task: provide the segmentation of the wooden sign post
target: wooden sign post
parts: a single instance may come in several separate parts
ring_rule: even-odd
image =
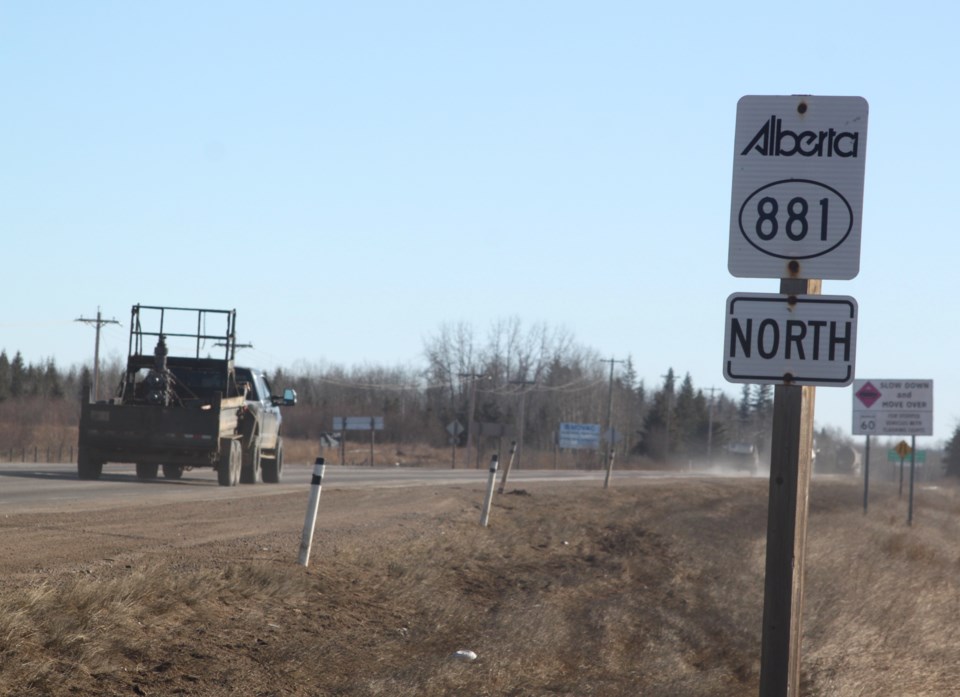
[[[799,694],[800,654],[802,627],[804,564],[813,447],[815,386],[777,385],[775,389],[770,473],[761,658],[760,697],[793,697]],[[781,294],[819,294],[820,280],[781,280]]]

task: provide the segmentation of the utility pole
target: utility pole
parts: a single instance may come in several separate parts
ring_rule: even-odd
[[[458,373],[458,378],[471,380],[470,395],[467,420],[467,432],[466,455],[468,463],[473,442],[473,426],[475,411],[477,380],[488,378],[487,374],[470,372],[471,373]],[[479,470],[480,456],[480,449],[478,441],[476,456],[476,466]]]
[[[75,321],[95,326],[95,352],[94,356],[93,387],[93,401],[96,402],[99,398],[99,378],[100,366],[99,357],[100,335],[101,327],[107,324],[120,324],[117,320],[113,319],[108,320],[102,319],[101,310],[98,306],[96,319],[93,319],[81,317],[74,320]]]
[[[720,389],[715,387],[710,387],[705,390],[710,392],[710,399],[708,409],[708,426],[707,453],[708,463],[711,467],[713,463],[712,454],[712,441],[713,421],[714,393]]]
[[[675,377],[671,372],[661,376],[665,379],[664,390],[666,393],[666,399],[667,403],[665,448],[664,451],[665,458],[669,461],[671,440],[672,417],[674,389],[674,381]],[[670,379],[669,383],[666,382]]]
[[[605,459],[609,478],[609,469],[612,463],[614,446],[614,431],[612,423],[613,388],[614,366],[618,363],[623,363],[626,361],[614,359],[612,356],[610,359],[601,359],[601,362],[610,364],[608,398],[606,417],[607,436],[608,436]]]
[[[511,380],[508,384],[520,385],[521,396],[520,419],[518,433],[518,446],[516,456],[516,461],[517,467],[519,470],[523,445],[525,418],[527,387],[537,384],[535,380],[531,381],[523,379],[524,380]]]

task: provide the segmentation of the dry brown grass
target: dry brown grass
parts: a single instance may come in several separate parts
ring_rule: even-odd
[[[319,529],[309,570],[294,565],[303,498],[281,496],[197,507],[200,521],[221,514],[246,519],[269,506],[273,528],[198,545],[158,546],[143,552],[141,540],[109,559],[8,577],[0,591],[0,694],[101,695],[353,695],[395,697],[462,695],[643,697],[718,697],[756,694],[759,664],[766,481],[745,479],[653,482],[612,488],[539,485],[496,497],[489,529],[479,527],[480,488],[422,489],[411,507],[384,506],[395,494],[325,491],[319,519],[343,513],[342,524]],[[960,500],[955,490],[919,491],[913,528],[905,527],[905,505],[890,487],[876,486],[869,516],[863,516],[856,482],[815,482],[811,508],[802,694],[817,697],[912,697],[956,695],[960,669],[955,657],[960,608]],[[452,660],[458,648],[478,653],[475,663]]]
[[[103,575],[86,570],[62,575],[24,587],[5,589],[0,597],[0,694],[53,694],[61,692],[64,680],[94,681],[154,653],[156,638],[182,623],[200,624],[216,619],[218,605],[230,601],[242,602],[254,597],[260,602],[281,596],[287,599],[303,591],[302,578],[252,565],[245,565],[180,574],[161,566],[120,572],[105,570]]]

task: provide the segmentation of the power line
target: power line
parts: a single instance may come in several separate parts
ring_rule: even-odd
[[[614,431],[612,422],[613,389],[614,367],[616,363],[625,363],[625,360],[619,360],[612,357],[609,359],[601,359],[600,362],[606,363],[610,363],[608,400],[606,420],[608,438],[606,459],[608,460],[608,473],[614,446]]]
[[[470,452],[473,442],[473,438],[475,410],[477,387],[477,381],[483,379],[490,379],[490,377],[484,373],[469,372],[471,373],[458,373],[458,377],[462,379],[470,379],[470,394],[467,419],[467,435],[466,454],[469,463]],[[478,444],[476,451],[476,457],[477,467],[479,467],[480,449]]]
[[[100,335],[101,329],[104,325],[111,324],[115,324],[119,326],[120,322],[115,319],[103,319],[101,313],[100,307],[98,307],[97,314],[95,319],[81,317],[74,320],[76,322],[80,322],[95,327],[95,351],[94,355],[93,388],[93,401],[99,400],[99,376],[100,370],[99,357]]]

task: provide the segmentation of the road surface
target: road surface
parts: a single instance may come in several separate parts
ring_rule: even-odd
[[[217,485],[215,472],[210,468],[187,471],[181,480],[168,480],[160,476],[156,480],[142,481],[136,478],[133,465],[106,465],[102,478],[94,481],[82,481],[77,478],[75,465],[44,463],[0,463],[0,514],[72,510],[92,510],[137,504],[156,504],[197,501],[221,501],[244,497],[274,495],[308,491],[313,465],[285,465],[282,483],[221,487]],[[434,469],[399,467],[372,468],[327,465],[323,488],[385,488],[424,485],[449,485],[464,484],[485,486],[488,474],[487,469]],[[602,487],[603,470],[512,470],[508,480],[508,488],[538,481],[583,481]],[[614,471],[611,487],[619,481],[677,475],[663,472]],[[498,486],[503,474],[502,469],[497,476]]]

